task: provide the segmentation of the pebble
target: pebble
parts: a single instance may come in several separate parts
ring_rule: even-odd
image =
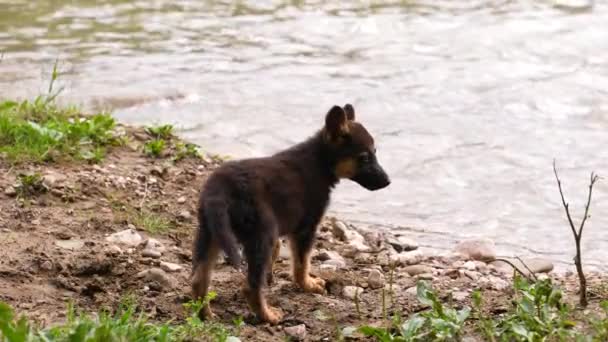
[[[151,249],[144,249],[142,252],[142,256],[151,258],[158,259],[162,256],[162,253],[159,251]]]
[[[140,244],[143,240],[143,239],[139,233],[132,229],[127,229],[125,230],[109,235],[111,236],[106,237],[106,241],[110,242],[115,243],[123,244],[131,246],[136,246]]]
[[[393,237],[388,239],[387,242],[389,244],[394,248],[396,252],[400,253],[401,252],[406,252],[416,250],[418,247],[417,243],[413,240],[404,236],[399,236],[397,237]]]
[[[12,186],[8,186],[4,191],[4,193],[6,196],[13,197],[17,195],[17,193],[16,189]]]
[[[40,269],[46,271],[51,271],[53,268],[53,263],[47,260],[40,265]]]
[[[161,261],[160,264],[160,268],[165,271],[168,272],[177,272],[182,270],[183,268],[182,266],[174,263],[167,262]]]
[[[331,259],[326,261],[321,265],[328,265],[336,267],[336,269],[342,269],[346,268],[346,263],[344,259]]]
[[[407,288],[405,291],[405,293],[412,296],[416,296],[417,294],[417,287],[415,286],[414,286]]]
[[[186,201],[186,197],[184,196],[182,196],[178,198],[177,201],[178,204],[184,204]]]
[[[474,261],[467,261],[461,266],[464,268],[471,271],[475,271],[477,268],[477,266]]]
[[[468,299],[469,295],[467,292],[463,291],[454,291],[452,294],[452,298],[457,301],[460,302],[466,301]]]
[[[137,278],[142,278],[147,281],[151,282],[154,281],[166,288],[173,288],[176,284],[176,280],[167,274],[166,272],[159,268],[150,268],[152,269],[145,270],[141,272],[136,275]]]
[[[398,265],[412,265],[420,263],[423,259],[424,256],[421,251],[417,250],[413,251],[407,252],[403,252],[398,254],[394,257],[395,261]]]
[[[493,261],[496,257],[495,245],[493,241],[489,239],[472,239],[470,240],[462,241],[455,247],[455,252],[461,254],[465,259],[474,260],[484,261],[488,262]]]
[[[162,243],[158,240],[153,238],[149,238],[151,239],[148,239],[146,244],[145,249],[151,249],[156,250],[162,253],[163,253],[167,250],[166,249]]]
[[[355,286],[345,286],[343,289],[342,293],[345,298],[353,300],[356,298],[354,297],[360,297],[364,290],[363,288]]]
[[[77,250],[81,249],[85,245],[84,241],[77,239],[70,239],[68,240],[59,240],[55,241],[55,245],[64,249],[73,250]]]
[[[346,241],[347,237],[346,233],[348,229],[346,225],[346,224],[341,221],[337,220],[333,222],[332,228],[332,232],[335,238],[336,238],[341,241]]]
[[[285,333],[294,340],[301,341],[305,340],[307,333],[306,327],[304,324],[300,324],[300,325],[289,327],[284,328]]]
[[[468,278],[474,281],[476,281],[480,278],[481,274],[477,272],[468,270],[465,270],[464,273]]]
[[[384,286],[385,281],[385,277],[379,270],[375,270],[375,269],[370,271],[368,278],[368,283],[370,288],[374,289],[378,289]]]
[[[105,249],[105,253],[112,256],[117,256],[122,254],[122,252],[121,248],[115,245],[110,245]]]
[[[521,260],[525,263],[525,267],[520,260],[514,259],[509,260],[523,272],[527,275],[529,275],[528,267],[533,273],[548,273],[552,271],[554,267],[553,263],[549,260],[541,258],[526,258]],[[496,268],[506,274],[513,274],[513,268],[508,264],[502,261],[498,260],[493,262],[490,264],[496,267]]]
[[[234,336],[228,336],[225,341],[226,342],[241,342],[241,341],[238,337]]]
[[[424,265],[409,265],[411,266],[406,266],[403,270],[411,276],[414,276],[425,273],[432,273],[433,269],[432,267]]]
[[[68,177],[63,174],[48,170],[43,176],[43,185],[49,189],[55,187],[59,186],[68,179],[66,178]]]
[[[178,219],[182,221],[188,222],[190,221],[192,217],[191,213],[187,210],[182,210],[178,215]]]

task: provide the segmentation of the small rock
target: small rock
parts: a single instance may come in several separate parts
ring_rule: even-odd
[[[105,249],[105,253],[112,256],[117,256],[122,254],[122,252],[121,248],[115,245],[110,245]]]
[[[465,269],[472,271],[474,271],[478,268],[477,267],[474,261],[468,261],[464,263],[462,267]]]
[[[55,241],[55,245],[62,248],[70,250],[77,250],[81,249],[85,245],[84,241],[77,239],[70,239],[68,240],[59,240]]]
[[[345,259],[331,259],[326,261],[321,265],[328,265],[336,267],[338,269],[342,269],[346,268],[346,262],[343,260]]]
[[[491,288],[496,290],[501,291],[508,289],[510,287],[510,283],[498,277],[490,275],[488,279],[489,279],[489,284]]]
[[[145,248],[147,249],[151,249],[159,251],[159,252],[163,253],[167,250],[166,249],[162,243],[156,239],[152,238],[150,238],[149,240],[148,238]]]
[[[383,274],[380,271],[376,270],[371,270],[368,277],[368,281],[369,287],[373,289],[377,289],[383,287],[385,282],[385,278]]]
[[[160,251],[152,249],[144,249],[142,252],[142,256],[145,257],[151,258],[158,259],[162,256],[162,253]]]
[[[306,327],[304,324],[300,324],[300,325],[289,327],[284,328],[285,333],[290,337],[295,340],[299,341],[303,341],[306,338],[307,334]]]
[[[13,197],[17,195],[17,193],[16,189],[12,186],[8,186],[4,191],[4,193],[6,196]]]
[[[342,329],[342,336],[349,338],[353,337],[357,332],[357,328],[353,326],[347,326]]]
[[[364,290],[363,288],[355,286],[345,286],[343,289],[342,293],[344,297],[353,300],[356,298],[354,297],[360,297]]]
[[[434,268],[424,265],[409,265],[411,266],[406,266],[403,270],[411,276],[415,276],[421,274],[428,273],[432,273],[433,269]]]
[[[168,272],[177,272],[182,270],[183,268],[182,266],[174,263],[167,262],[161,261],[160,264],[160,268],[165,271]]]
[[[480,277],[481,276],[480,273],[474,271],[466,270],[465,269],[464,273],[467,277],[474,281],[477,281]]]
[[[469,295],[467,292],[463,291],[456,291],[452,293],[452,298],[457,301],[460,302],[466,301],[468,299]]]
[[[325,279],[334,277],[338,269],[339,268],[335,265],[327,264],[323,264],[319,266],[319,275],[320,277]]]
[[[530,275],[530,270],[534,273],[548,273],[552,271],[554,267],[553,263],[549,260],[540,258],[528,258],[521,261],[516,259],[509,260],[523,272],[527,275]],[[512,266],[502,261],[498,260],[491,264],[503,273],[508,274],[512,274],[513,270]]]
[[[62,174],[52,171],[47,171],[43,176],[43,185],[49,189],[60,185],[68,178],[63,174]]]
[[[178,198],[177,201],[178,204],[184,204],[186,201],[186,197],[184,196],[182,196]]]
[[[34,219],[36,220],[32,220],[31,223],[33,225],[40,225],[41,223],[42,222],[38,219]]]
[[[153,268],[151,269],[145,270],[141,272],[136,275],[137,278],[142,278],[146,281],[151,282],[156,282],[162,286],[166,288],[173,288],[176,284],[176,280],[167,274],[166,272],[159,268]]]
[[[554,268],[554,267],[553,263],[549,260],[540,258],[533,258],[529,259],[523,259],[524,262],[530,270],[534,273],[547,273],[551,272]]]
[[[341,241],[346,241],[348,228],[345,223],[341,222],[342,221],[335,220],[333,223],[332,228],[332,232],[335,238],[336,238]]]
[[[225,341],[226,342],[241,342],[241,341],[238,337],[234,336],[228,336]]]
[[[354,235],[353,234],[354,238],[350,240],[349,245],[353,248],[358,252],[366,252],[370,251],[371,248],[365,243],[363,237],[357,233],[356,234],[358,235]]]
[[[182,210],[178,215],[178,219],[181,221],[188,222],[190,221],[192,217],[191,213],[187,210]]]
[[[397,253],[412,251],[417,249],[418,247],[417,243],[413,240],[403,236],[398,236],[400,237],[394,237],[387,240],[387,244],[388,242],[395,250]]]
[[[414,286],[407,288],[405,291],[405,293],[412,296],[416,296],[417,294],[417,287],[415,286]]]
[[[420,263],[424,257],[421,251],[417,250],[413,251],[400,253],[395,256],[395,262],[399,265],[412,265]]]
[[[423,273],[418,275],[417,274],[417,279],[424,280],[433,280],[434,278],[432,273]]]
[[[460,243],[456,246],[455,251],[460,254],[467,259],[483,261],[492,261],[496,258],[495,245],[493,241],[489,239],[470,239],[472,240],[467,240]]]
[[[136,246],[140,244],[143,240],[140,234],[138,234],[135,230],[131,229],[127,229],[110,235],[110,236],[106,237],[106,241],[110,242],[115,243],[123,244],[131,246]]]
[[[47,260],[40,265],[40,269],[46,271],[51,271],[53,268],[53,263]]]

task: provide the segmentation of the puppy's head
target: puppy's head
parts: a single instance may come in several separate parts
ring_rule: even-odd
[[[327,114],[325,120],[325,126],[322,133],[324,140],[331,152],[333,162],[332,165],[335,176],[340,179],[349,179],[357,183],[367,189],[372,191],[382,189],[390,184],[390,179],[379,163],[376,157],[376,150],[373,137],[368,132],[364,126],[355,120],[355,111],[352,105],[346,104],[343,108],[339,106],[332,107]]]

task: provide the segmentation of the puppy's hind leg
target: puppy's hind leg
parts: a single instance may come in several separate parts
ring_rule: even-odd
[[[192,285],[192,295],[194,300],[204,300],[208,293],[208,289],[210,284],[212,271],[215,265],[219,252],[219,246],[214,240],[207,236],[200,236],[197,241],[196,251],[194,259],[194,263]],[[213,318],[215,316],[211,310],[209,302],[199,312],[199,317],[201,320]]]
[[[247,283],[243,288],[243,292],[246,298],[251,311],[255,313],[260,320],[270,323],[274,325],[278,324],[283,316],[275,309],[269,306],[263,293],[263,289],[264,285],[267,280],[267,272],[272,260],[273,251],[277,237],[275,225],[271,223],[272,219],[262,223],[258,231],[259,235],[245,243],[244,249],[247,259],[248,268]]]

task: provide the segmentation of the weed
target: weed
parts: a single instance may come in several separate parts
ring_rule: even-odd
[[[144,153],[149,156],[157,158],[161,157],[164,151],[165,147],[165,140],[159,139],[155,139],[145,143],[144,148]]]
[[[562,302],[562,292],[553,286],[550,279],[540,280],[532,284],[517,275],[514,279],[514,287],[519,298],[516,302],[515,311],[497,324],[496,333],[500,340],[509,341],[540,341],[549,338],[556,338],[560,340],[573,337],[573,328],[575,323],[569,320],[570,308]]]
[[[80,118],[78,111],[71,107],[59,108],[40,97],[33,102],[25,101],[20,103],[8,101],[0,103],[0,152],[10,161],[14,163],[33,162],[47,162],[62,159],[85,160],[93,162],[100,162],[105,155],[107,147],[120,145],[120,140],[114,137],[115,120],[108,114],[102,113]]]
[[[146,128],[146,132],[151,136],[156,139],[165,140],[170,140],[173,136],[173,126],[171,125],[163,125],[159,126],[153,127],[148,127]]]
[[[212,299],[215,294],[210,292],[206,299],[188,303],[184,306],[192,312],[183,324],[173,325],[169,323],[157,324],[148,321],[148,316],[142,313],[136,314],[134,298],[129,296],[125,297],[114,314],[102,311],[92,317],[87,315],[77,314],[72,304],[68,303],[66,323],[42,330],[38,330],[29,323],[26,317],[16,318],[12,308],[5,303],[0,302],[0,342],[47,342],[60,341],[89,342],[116,341],[188,341],[195,340],[218,341],[226,341],[229,336],[233,335],[232,329],[218,323],[204,323],[198,317],[198,311]],[[237,333],[243,320],[236,320]]]
[[[149,211],[143,210],[132,215],[131,219],[136,226],[154,234],[166,233],[170,230],[171,224],[170,220],[162,216]]]
[[[29,174],[18,174],[18,183],[16,187],[17,196],[22,198],[29,197],[46,192],[46,188],[43,183],[43,178],[40,173],[33,173]]]
[[[417,285],[417,297],[418,301],[431,307],[431,309],[422,313],[414,315],[404,323],[398,315],[393,318],[393,327],[388,329],[368,326],[361,327],[360,331],[368,337],[375,337],[380,341],[384,342],[395,341],[417,341],[421,340],[442,341],[450,341],[457,340],[461,337],[464,327],[465,322],[469,316],[470,312],[470,308],[464,308],[459,310],[446,306],[440,302],[435,293],[429,287],[426,283],[421,281]]]
[[[175,335],[178,340],[191,340],[203,336],[207,336],[213,341],[224,342],[231,335],[231,331],[223,325],[211,322],[202,322],[199,317],[199,312],[202,308],[210,303],[215,297],[216,293],[211,291],[204,299],[201,299],[184,304],[184,306],[190,313],[189,317],[186,319],[186,323],[178,327],[175,331]]]
[[[192,158],[199,159],[201,156],[196,145],[188,143],[178,142],[175,146],[175,153],[172,160],[176,162],[187,158]]]

